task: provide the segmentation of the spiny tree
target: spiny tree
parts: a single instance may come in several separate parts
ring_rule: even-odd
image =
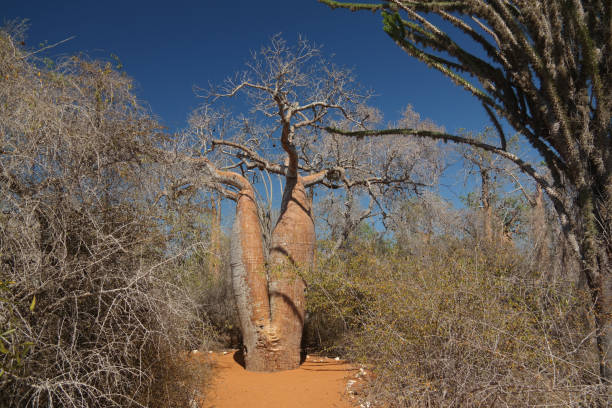
[[[480,101],[499,132],[499,146],[451,134],[398,129],[381,131],[343,132],[355,136],[397,134],[420,136],[468,144],[497,154],[513,162],[538,183],[552,201],[565,235],[580,259],[594,305],[600,377],[607,383],[612,379],[612,247],[610,239],[612,223],[611,89],[612,85],[612,4],[607,0],[473,0],[451,1],[427,0],[416,1],[398,0],[369,3],[352,3],[330,0],[319,0],[331,7],[382,12],[384,31],[407,53],[446,75],[456,84],[463,87]],[[502,124],[505,119],[541,156],[546,164],[547,174],[538,173],[534,165],[508,151]],[[464,48],[448,33],[451,26],[464,34],[473,43]]]
[[[422,166],[405,160],[409,151],[422,144],[399,144],[391,140],[373,140],[379,156],[376,163],[347,138],[323,132],[322,127],[340,123],[363,126],[378,115],[363,105],[370,95],[356,86],[350,72],[333,66],[322,58],[319,49],[300,39],[296,46],[289,46],[277,35],[269,46],[254,54],[245,71],[228,80],[219,88],[206,91],[207,103],[195,112],[191,119],[191,131],[181,149],[160,149],[161,159],[176,164],[175,181],[168,188],[168,195],[185,194],[203,187],[213,188],[236,203],[236,216],[231,239],[231,255],[232,281],[243,338],[246,369],[254,371],[275,371],[296,368],[300,362],[300,346],[305,317],[304,282],[301,272],[313,266],[316,240],[312,209],[312,194],[306,189],[318,185],[329,188],[363,192],[375,197],[391,186],[417,186],[426,184],[431,173],[415,171]],[[271,199],[272,177],[277,177],[283,190],[279,216],[274,226],[265,209],[258,205],[258,188],[267,180],[267,198]],[[221,101],[230,102],[233,96],[242,97],[234,107],[243,112],[248,107],[248,114],[233,115],[230,105],[219,106]]]

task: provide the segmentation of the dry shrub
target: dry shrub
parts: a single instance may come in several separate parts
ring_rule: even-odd
[[[230,278],[230,269],[228,259],[221,257],[218,271],[211,268],[211,258],[218,256],[205,249],[196,249],[179,258],[166,272],[168,280],[183,288],[186,292],[185,296],[194,303],[197,314],[205,317],[207,326],[205,346],[209,349],[238,348],[241,338],[238,321]],[[226,242],[222,247],[222,253],[228,253],[227,248],[223,252]]]
[[[350,251],[328,261],[310,276],[309,295],[311,328],[321,318],[344,331],[331,331],[329,340],[341,345],[352,360],[371,365],[374,375],[369,383],[367,399],[382,406],[590,406],[603,401],[604,391],[599,385],[589,323],[585,318],[588,299],[572,282],[550,277],[546,270],[533,271],[526,267],[520,253],[512,247],[498,246],[484,250],[472,246],[473,242],[446,239],[428,243],[419,256],[410,255],[391,244],[374,240],[355,242]]]
[[[208,327],[206,344],[211,348],[237,348],[240,341],[240,332],[233,294],[229,258],[229,238],[222,233],[219,225],[214,225],[220,220],[215,215],[215,211],[204,204],[205,197],[184,196],[167,203],[163,211],[164,222],[169,228],[167,232],[169,243],[166,254],[175,257],[164,269],[165,280],[183,288],[186,292],[186,297],[192,300],[199,315],[205,316]],[[189,204],[195,200],[197,205]],[[217,234],[215,238],[210,235]]]
[[[44,64],[19,46],[19,29],[15,32],[0,31],[0,280],[0,369],[0,407],[113,407],[146,406],[153,402],[170,401],[167,406],[180,406],[185,402],[170,395],[164,400],[159,395],[174,370],[180,376],[182,368],[175,363],[179,351],[199,346],[207,331],[197,307],[184,286],[166,279],[165,269],[177,259],[169,257],[165,226],[159,220],[155,188],[149,180],[156,167],[145,155],[158,144],[156,123],[133,96],[131,79],[116,70],[111,62],[92,61],[79,57]],[[189,396],[191,385],[186,385],[181,390]]]
[[[154,408],[186,407],[191,408],[205,400],[205,392],[211,377],[209,363],[205,360],[186,353],[177,354],[173,352],[163,358],[154,360],[156,363],[153,369],[157,374],[149,391],[149,407]]]

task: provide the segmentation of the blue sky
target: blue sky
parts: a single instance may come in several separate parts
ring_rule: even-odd
[[[139,96],[171,131],[185,127],[188,114],[202,102],[193,92],[193,87],[221,83],[225,78],[242,69],[252,50],[259,50],[275,33],[281,33],[288,42],[294,42],[300,34],[311,41],[323,46],[324,55],[339,65],[352,68],[358,81],[378,95],[371,103],[381,109],[388,121],[396,120],[406,104],[412,104],[416,111],[452,132],[462,128],[477,132],[489,124],[488,118],[477,100],[437,72],[410,57],[395,45],[383,31],[380,14],[365,12],[354,13],[344,10],[333,10],[315,0],[154,1],[113,0],[101,1],[76,1],[2,0],[0,15],[3,21],[27,18],[30,24],[26,46],[35,47],[42,42],[54,43],[70,37],[76,37],[46,53],[51,57],[83,52],[94,58],[109,58],[112,53],[119,57],[127,73],[135,79]],[[458,194],[464,194],[463,177],[456,173],[456,168],[441,181],[452,188],[442,187],[442,194],[459,206]]]
[[[149,103],[153,111],[171,129],[184,127],[188,113],[201,102],[193,93],[193,85],[207,86],[209,82],[219,83],[227,76],[241,69],[251,50],[257,50],[268,42],[271,36],[280,32],[289,43],[300,34],[322,46],[326,56],[334,55],[333,62],[353,69],[359,82],[375,91],[378,97],[372,102],[382,109],[387,119],[394,120],[405,105],[412,104],[423,117],[428,117],[452,132],[462,128],[479,131],[489,122],[477,101],[438,73],[409,57],[392,42],[382,30],[380,14],[352,13],[345,10],[332,10],[315,0],[205,1],[63,1],[3,0],[0,15],[4,21],[19,18],[29,18],[31,26],[28,35],[28,46],[35,46],[44,41],[53,43],[72,36],[76,38],[50,51],[50,57],[84,51],[92,57],[108,58],[112,54],[118,55],[128,74],[136,80],[140,97]]]

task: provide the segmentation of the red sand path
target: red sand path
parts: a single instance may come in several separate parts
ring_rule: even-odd
[[[273,407],[284,408],[352,408],[347,395],[347,381],[353,378],[357,370],[352,366],[343,362],[328,358],[315,356],[308,356],[306,360],[298,369],[273,373],[258,373],[246,371],[234,358],[234,352],[230,352],[225,355],[221,353],[210,354],[215,367],[213,373],[213,382],[206,390],[206,400],[201,408],[269,408]]]

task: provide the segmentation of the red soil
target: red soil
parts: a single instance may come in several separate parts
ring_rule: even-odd
[[[212,384],[205,390],[206,400],[201,408],[231,408],[235,407],[258,408],[283,407],[300,408],[349,408],[354,407],[349,401],[347,393],[347,382],[354,379],[358,369],[342,361],[318,356],[308,356],[305,361],[298,369],[272,373],[247,372],[237,361],[239,357],[233,351],[226,354],[218,353],[209,354],[214,366]]]

